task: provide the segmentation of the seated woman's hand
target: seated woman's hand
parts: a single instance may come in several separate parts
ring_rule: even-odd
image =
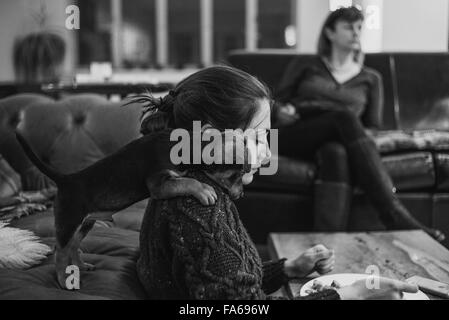
[[[294,123],[299,119],[299,115],[296,112],[296,108],[291,104],[287,104],[278,107],[276,113],[277,111],[276,117],[277,121],[276,126],[280,127],[284,126],[288,126]]]
[[[378,286],[373,286],[372,280],[360,280],[351,285],[336,289],[342,300],[402,300],[404,292],[411,293],[415,293],[419,290],[416,285],[407,283],[402,281],[379,277],[378,279]],[[369,281],[369,286],[367,285]]]
[[[315,271],[321,274],[325,274],[330,272],[333,270],[335,263],[335,255],[334,250],[328,249],[324,245],[320,244],[307,250],[295,259],[290,261],[288,259],[285,263],[285,270],[288,275],[294,277],[304,277],[310,274]]]

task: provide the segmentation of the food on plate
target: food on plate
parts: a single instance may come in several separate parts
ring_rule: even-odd
[[[342,287],[336,280],[333,280],[330,286],[328,285],[324,285],[321,281],[317,280],[315,280],[311,288],[306,290],[306,294],[311,294],[321,292],[328,289],[338,289]]]

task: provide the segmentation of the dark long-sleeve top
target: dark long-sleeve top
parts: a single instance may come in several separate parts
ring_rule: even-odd
[[[382,121],[383,101],[383,95],[382,76],[376,71],[364,66],[358,74],[343,83],[339,83],[334,77],[321,57],[317,56],[311,60],[311,62],[306,64],[299,59],[294,59],[288,66],[276,91],[276,99],[283,103],[291,103],[296,107],[299,114],[306,114],[315,107],[320,106],[325,109],[330,110],[340,108],[344,108],[353,112],[360,118],[365,127],[373,129],[379,129]]]
[[[284,260],[262,263],[255,246],[251,240],[240,219],[237,209],[226,191],[201,171],[193,171],[186,175],[213,186],[219,199],[213,206],[204,206],[192,197],[181,197],[165,200],[153,200],[147,208],[142,224],[140,238],[140,255],[137,265],[139,278],[149,296],[154,299],[218,299],[222,300],[241,299],[266,299],[268,294],[280,288],[288,279],[284,271]],[[324,292],[297,299],[340,299],[335,290],[325,290]]]

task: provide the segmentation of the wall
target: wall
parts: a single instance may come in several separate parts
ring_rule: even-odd
[[[38,30],[38,25],[33,15],[39,12],[41,3],[45,3],[48,14],[48,20],[46,29],[60,34],[66,40],[67,52],[64,70],[66,74],[70,74],[76,64],[76,48],[75,35],[76,31],[70,31],[65,28],[65,21],[67,16],[65,12],[66,6],[75,2],[68,0],[1,0],[0,3],[0,66],[0,81],[14,81],[13,61],[12,56],[13,45],[16,38]]]
[[[317,49],[317,41],[323,23],[329,11],[329,0],[297,0],[297,45],[296,50],[302,53],[315,53]]]
[[[449,12],[449,0],[354,0],[353,3],[361,5],[365,9],[370,5],[378,5],[381,13],[380,20],[381,26],[380,30],[366,29],[362,41],[363,46],[367,52],[394,51],[427,52],[448,50]],[[329,12],[329,0],[297,0],[297,32],[298,36],[297,51],[304,53],[316,53],[317,39],[323,22]]]
[[[448,0],[432,0],[428,1],[422,0],[384,0],[383,20],[384,24],[383,31],[383,51],[448,51],[448,27],[449,13]]]

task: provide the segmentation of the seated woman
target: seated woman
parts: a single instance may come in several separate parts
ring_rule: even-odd
[[[235,142],[224,146],[224,159],[233,159],[233,164],[227,165],[223,164],[188,166],[187,176],[212,186],[216,192],[217,198],[213,205],[203,205],[193,197],[179,197],[166,200],[153,200],[148,207],[142,224],[140,238],[140,257],[137,265],[138,275],[149,296],[154,299],[266,299],[268,294],[278,289],[291,277],[303,277],[314,271],[325,274],[334,268],[334,252],[320,245],[310,249],[292,261],[281,260],[262,263],[254,244],[243,226],[233,200],[242,194],[243,186],[251,182],[254,174],[271,156],[266,135],[257,134],[257,141],[247,141],[258,145],[257,153],[251,152],[249,157],[237,157],[244,154]],[[162,117],[175,128],[190,129],[194,120],[202,121],[204,131],[214,128],[222,132],[226,129],[253,129],[263,133],[270,128],[270,96],[267,89],[255,78],[241,71],[227,67],[212,67],[195,73],[180,83],[168,99],[156,100],[148,97],[149,103],[161,111],[151,114],[143,124],[147,133],[161,128]],[[349,299],[377,297],[397,298],[402,291],[417,292],[416,286],[382,278],[380,290],[368,290],[364,282],[337,289],[327,289],[306,297],[295,297],[299,299]],[[251,164],[249,169],[244,165],[249,159]],[[235,133],[235,139],[246,140]],[[221,155],[213,155],[222,160]]]
[[[445,236],[439,231],[426,227],[414,218],[396,196],[392,181],[382,162],[375,145],[370,136],[370,131],[380,129],[383,97],[381,76],[375,71],[363,66],[363,55],[360,45],[360,37],[364,17],[361,11],[354,7],[337,9],[329,15],[325,22],[319,39],[318,54],[310,63],[301,65],[294,60],[285,72],[278,91],[277,101],[283,104],[278,110],[279,121],[285,123],[279,130],[279,153],[287,156],[311,160],[317,158],[319,176],[315,186],[315,229],[322,231],[341,231],[346,230],[352,192],[353,179],[363,190],[379,213],[381,221],[390,229],[422,229],[441,242]]]

